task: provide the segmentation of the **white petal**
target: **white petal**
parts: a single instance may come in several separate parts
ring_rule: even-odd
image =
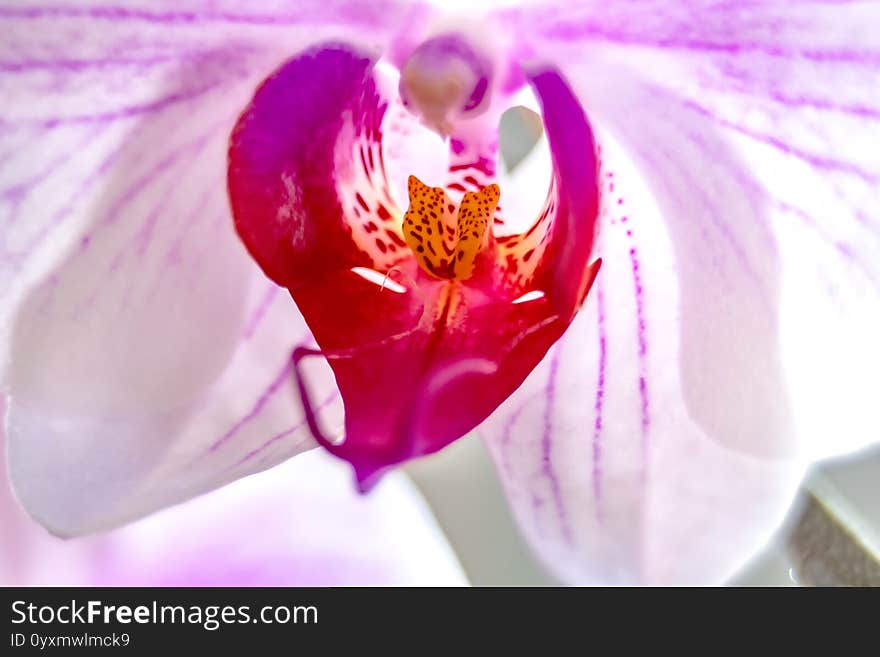
[[[674,202],[688,213],[683,218],[662,207],[671,228],[679,266],[730,271],[730,275],[759,277],[775,313],[782,396],[767,402],[789,404],[796,437],[804,453],[814,459],[850,451],[877,440],[873,419],[875,373],[880,367],[880,199],[880,38],[871,26],[880,21],[880,4],[866,2],[836,3],[809,0],[797,3],[675,3],[645,0],[623,4],[586,3],[574,8],[509,14],[524,34],[524,46],[559,64],[577,89],[592,119],[615,133],[654,187],[662,204]],[[728,372],[717,364],[747,355],[734,348],[734,354],[699,367],[716,378]],[[699,335],[691,336],[716,351],[728,350],[728,337]],[[688,380],[697,376],[684,364],[690,406],[704,405]],[[720,185],[739,192],[738,202],[718,190]],[[739,387],[746,393],[758,377],[753,376]],[[764,331],[740,321],[736,329]],[[694,224],[689,231],[675,227],[687,220]],[[719,302],[706,311],[718,315]]]
[[[368,43],[381,43],[400,15],[391,9],[282,3],[242,9],[239,3],[173,2],[142,10],[74,4],[0,10],[0,91],[5,99],[0,126],[0,375],[11,402],[9,421],[11,473],[19,495],[30,512],[54,532],[69,535],[108,527],[278,462],[312,445],[300,427],[301,410],[284,371],[291,348],[308,336],[286,293],[274,290],[264,280],[234,235],[226,195],[226,148],[230,128],[262,77],[314,38],[355,36]]]
[[[65,540],[51,536],[26,516],[17,504],[5,479],[0,482],[0,517],[5,535],[0,550],[0,585],[180,586],[195,585],[255,586],[408,585],[466,585],[460,566],[422,499],[403,474],[391,474],[367,497],[355,493],[348,468],[323,452],[315,452],[122,528],[99,536]]]
[[[758,428],[745,403],[725,409],[720,403],[695,408],[686,398],[685,372],[680,365],[687,333],[680,330],[687,286],[671,245],[671,231],[632,166],[607,136],[603,144],[606,191],[613,185],[614,200],[603,213],[598,251],[604,261],[592,293],[568,332],[521,388],[481,427],[521,527],[547,566],[567,582],[583,584],[718,584],[734,573],[764,544],[782,520],[805,469],[797,460],[786,457],[790,435],[777,430],[748,435]],[[702,383],[723,397],[724,387],[754,364],[728,361],[730,379]],[[710,331],[727,330],[707,316],[701,327]],[[784,429],[785,414],[778,415],[777,426]],[[718,294],[732,294],[730,285]]]
[[[589,303],[559,349],[492,420],[490,442],[522,525],[550,567],[573,581],[677,583],[720,582],[762,544],[780,521],[807,460],[852,450],[877,439],[873,418],[876,372],[880,363],[880,185],[880,75],[877,3],[679,3],[646,1],[507,11],[506,23],[519,31],[522,55],[559,64],[581,98],[593,123],[604,130],[606,170],[618,173],[605,193],[609,213],[597,248],[605,263]],[[628,154],[630,165],[619,154],[612,138]]]

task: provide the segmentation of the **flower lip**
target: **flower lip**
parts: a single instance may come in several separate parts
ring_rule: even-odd
[[[350,46],[330,45],[307,52],[286,63],[260,86],[232,133],[229,155],[229,191],[237,231],[252,255],[268,275],[289,290],[320,347],[294,353],[294,371],[310,428],[320,444],[353,465],[362,490],[392,465],[439,449],[473,429],[515,390],[565,330],[598,272],[599,262],[589,263],[598,209],[598,164],[592,134],[583,111],[557,72],[545,71],[531,79],[545,107],[545,119],[555,167],[552,186],[542,213],[528,232],[493,238],[492,223],[499,188],[493,184],[498,135],[481,135],[475,142],[457,134],[451,142],[448,189],[472,215],[458,217],[476,233],[474,245],[462,258],[462,268],[433,273],[417,255],[422,243],[413,237],[389,192],[382,143],[386,111],[397,99],[383,97],[373,79],[373,61]],[[345,407],[344,439],[338,443],[324,436],[309,397],[309,387],[298,366],[301,359],[315,354],[328,358]],[[404,290],[384,285],[386,277]]]

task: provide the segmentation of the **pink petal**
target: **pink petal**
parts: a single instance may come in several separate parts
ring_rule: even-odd
[[[348,466],[322,451],[315,451],[264,473],[234,483],[207,496],[142,521],[111,536],[118,559],[104,573],[105,583],[131,581],[133,571],[139,583],[154,585],[374,586],[378,585],[439,586],[467,584],[461,568],[425,502],[404,474],[396,473],[383,480],[368,497],[356,493]]]
[[[423,501],[404,475],[390,474],[369,497],[355,494],[346,467],[319,451],[306,456],[112,532],[100,536],[63,540],[49,535],[21,511],[5,479],[0,482],[0,520],[5,531],[0,553],[0,585],[184,586],[189,585],[234,586],[250,585],[315,586],[346,585],[458,585],[466,583],[457,561]]]
[[[580,582],[706,583],[723,581],[768,538],[787,508],[806,460],[854,449],[873,441],[874,377],[880,363],[878,287],[880,158],[872,145],[878,135],[878,41],[865,26],[880,19],[878,6],[816,2],[735,4],[637,2],[506,14],[522,35],[523,55],[537,53],[558,63],[576,88],[604,144],[606,218],[597,252],[604,262],[592,299],[563,342],[488,426],[487,435],[523,527],[549,565],[566,578]]]
[[[233,232],[225,185],[226,144],[233,123],[256,85],[284,57],[323,35],[368,30],[368,41],[383,40],[406,13],[371,4],[369,8],[290,2],[242,10],[240,3],[175,2],[146,9],[61,4],[0,9],[0,86],[5,100],[0,125],[0,333],[3,388],[11,395],[9,426],[10,470],[19,495],[28,510],[55,533],[70,534],[103,529],[272,465],[313,445],[300,430],[302,413],[286,371],[292,349],[308,336],[288,297],[269,284],[247,256]]]

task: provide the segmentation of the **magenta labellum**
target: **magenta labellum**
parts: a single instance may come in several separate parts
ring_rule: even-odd
[[[288,289],[312,331],[320,349],[299,349],[294,355],[295,365],[306,355],[324,355],[332,367],[345,407],[345,431],[341,443],[324,436],[298,366],[298,382],[310,428],[321,445],[353,465],[361,488],[366,490],[387,467],[440,449],[476,427],[519,386],[570,324],[598,272],[599,262],[590,262],[599,204],[597,151],[587,117],[562,77],[554,70],[537,71],[526,76],[542,106],[545,128],[553,156],[552,183],[542,212],[524,233],[495,237],[490,219],[465,275],[437,275],[417,257],[422,237],[403,234],[403,212],[391,195],[383,155],[383,119],[391,99],[382,97],[374,78],[374,60],[345,45],[327,45],[293,57],[261,85],[231,136],[228,182],[236,229],[253,257],[272,280]],[[472,144],[452,139],[449,170],[455,181],[436,189],[437,213],[454,216],[459,200],[463,209],[494,183],[495,151],[480,144],[497,144],[497,135]],[[429,208],[422,215],[429,232],[436,220],[438,233],[457,230]],[[486,200],[480,211],[494,220],[494,207]]]

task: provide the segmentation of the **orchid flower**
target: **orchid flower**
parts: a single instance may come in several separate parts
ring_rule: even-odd
[[[10,476],[24,508],[55,534],[76,535],[105,530],[282,462],[317,445],[352,464],[360,490],[367,491],[398,464],[436,451],[476,429],[489,448],[522,530],[542,560],[563,581],[574,583],[713,583],[729,578],[780,524],[809,462],[860,448],[878,437],[871,421],[880,356],[880,186],[880,2],[729,2],[650,0],[460,6],[457,11],[406,2],[109,2],[0,7],[2,109],[0,143],[3,388],[10,397],[7,422]],[[499,121],[518,105],[542,123],[543,138],[510,173],[499,162]]]
[[[400,473],[384,479],[374,495],[360,496],[352,490],[344,466],[318,450],[301,458],[106,534],[70,540],[53,537],[27,517],[16,503],[4,473],[0,486],[0,525],[4,529],[0,547],[0,585],[181,586],[203,586],[464,585],[462,571],[424,502]]]

